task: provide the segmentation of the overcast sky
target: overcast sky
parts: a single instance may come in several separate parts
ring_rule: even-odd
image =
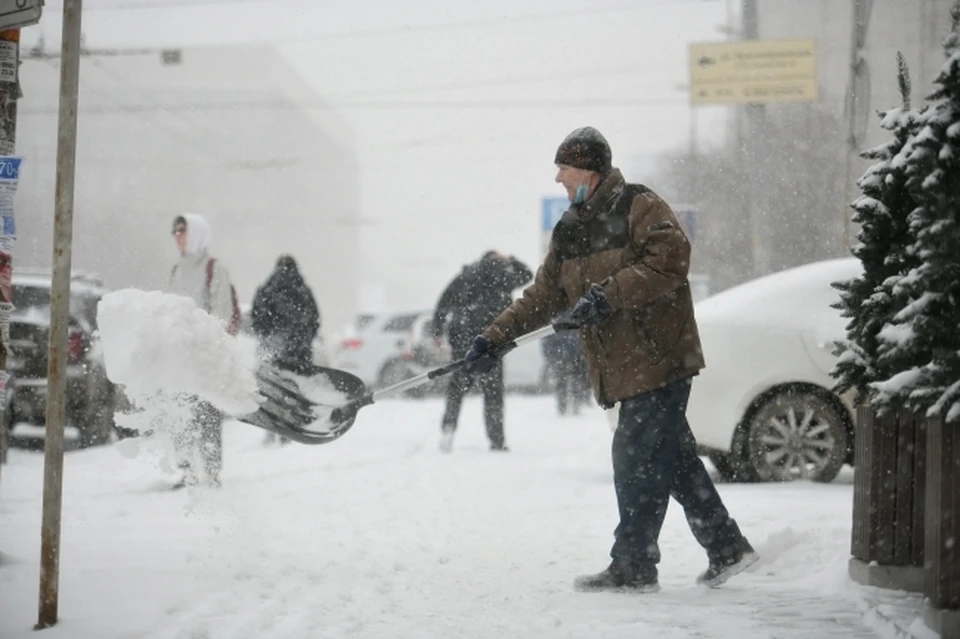
[[[540,199],[563,193],[553,182],[555,147],[571,129],[589,124],[602,130],[612,145],[615,163],[638,180],[659,152],[688,145],[691,120],[684,86],[687,81],[687,46],[690,42],[722,40],[732,0],[597,0],[593,2],[558,0],[459,2],[448,0],[352,0],[87,0],[84,4],[84,35],[88,47],[178,47],[252,45],[276,46],[351,129],[361,173],[362,307],[418,308],[432,306],[441,288],[464,263],[493,247],[535,264],[540,258]],[[49,1],[42,26],[24,30],[23,46],[31,46],[43,32],[48,48],[59,46],[61,4]],[[723,108],[700,109],[696,120],[699,144],[717,143],[722,137]]]

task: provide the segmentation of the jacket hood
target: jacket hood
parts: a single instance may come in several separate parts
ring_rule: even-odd
[[[206,252],[209,246],[211,233],[210,226],[208,222],[204,216],[190,213],[186,213],[181,216],[187,221],[187,243],[186,254],[194,255]]]

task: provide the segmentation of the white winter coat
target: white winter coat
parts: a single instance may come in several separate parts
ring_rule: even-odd
[[[190,298],[201,308],[220,320],[226,326],[230,322],[233,312],[229,273],[219,260],[215,260],[213,276],[209,289],[207,285],[207,263],[211,258],[208,252],[210,237],[210,227],[205,218],[194,214],[184,214],[187,224],[187,250],[181,257],[172,271],[169,292]]]

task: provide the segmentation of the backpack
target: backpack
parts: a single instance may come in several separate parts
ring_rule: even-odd
[[[239,332],[241,321],[241,312],[239,307],[238,298],[234,285],[231,282],[230,289],[232,308],[231,317],[226,328],[228,334],[236,336]],[[215,258],[211,258],[207,261],[206,268],[206,292],[208,299],[210,296],[210,290],[214,275]],[[171,279],[177,270],[177,265],[174,265],[171,272]]]
[[[231,335],[238,335],[241,322],[241,314],[238,301],[238,297],[234,286],[231,281],[230,288],[232,307],[231,317],[227,327],[227,332]],[[207,263],[206,268],[206,285],[209,297],[209,292],[214,276],[214,272],[215,258],[210,258]]]

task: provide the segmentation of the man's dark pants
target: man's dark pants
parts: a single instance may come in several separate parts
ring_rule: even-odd
[[[742,536],[738,526],[728,513],[696,450],[696,443],[685,415],[692,378],[685,378],[621,402],[618,428],[614,434],[612,449],[615,487],[620,517],[611,554],[615,561],[637,566],[657,564],[660,559],[658,539],[671,495],[683,507],[690,529],[711,560],[733,555],[737,552]]]
[[[483,393],[484,401],[484,417],[487,435],[493,447],[504,447],[504,383],[502,362],[498,361],[491,370],[482,374],[471,375],[461,369],[454,373],[447,388],[446,407],[442,422],[442,430],[451,432],[456,430],[464,396],[474,383],[478,383]]]

